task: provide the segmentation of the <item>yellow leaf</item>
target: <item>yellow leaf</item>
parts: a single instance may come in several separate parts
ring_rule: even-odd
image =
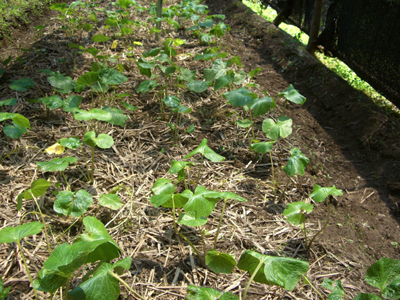
[[[51,146],[46,149],[45,150],[46,153],[51,154],[57,154],[57,155],[61,154],[65,151],[65,147],[62,146],[58,143],[55,144]]]
[[[135,45],[142,46],[144,45],[140,42],[134,41],[133,44]]]
[[[118,41],[116,40],[114,40],[112,44],[111,49],[116,49],[118,45]]]

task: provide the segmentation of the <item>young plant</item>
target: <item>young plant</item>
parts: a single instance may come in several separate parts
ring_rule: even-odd
[[[288,88],[276,96],[280,97],[284,96],[285,100],[284,107],[282,114],[283,115],[286,109],[286,108],[288,101],[293,103],[302,105],[305,103],[306,99],[306,98],[299,93],[298,90],[295,89],[291,83]]]
[[[4,285],[2,280],[0,276],[0,300],[3,300],[7,298],[10,290],[12,288],[10,287],[9,287],[5,289],[4,290]]]
[[[230,292],[224,293],[211,288],[201,287],[194,286],[188,285],[187,289],[187,293],[184,299],[187,300],[217,300],[215,299],[224,300],[239,300],[239,297]]]
[[[73,163],[77,161],[77,157],[65,157],[61,158],[56,158],[50,161],[46,162],[36,162],[37,166],[38,165],[39,169],[41,169],[45,172],[53,172],[60,171],[67,185],[69,190],[71,190],[71,188],[66,178],[64,173],[65,169],[69,166],[70,163]]]
[[[41,232],[43,225],[39,222],[32,222],[28,223],[14,227],[7,227],[0,230],[0,243],[11,243],[16,242],[18,246],[18,252],[21,256],[24,266],[29,278],[30,284],[34,287],[32,277],[29,270],[25,257],[24,252],[22,249],[21,240],[25,237],[31,235],[35,235]],[[34,292],[36,300],[39,300],[35,287]],[[9,291],[3,291],[0,295],[5,293]]]
[[[181,161],[177,161],[173,160],[171,163],[171,166],[167,173],[174,174],[178,174],[177,177],[177,184],[183,181],[185,186],[185,189],[188,189],[188,185],[186,179],[187,177],[190,185],[190,179],[189,174],[191,173],[187,172],[186,173],[186,168],[189,171],[191,166],[194,166],[194,164],[189,162]]]
[[[28,119],[22,115],[21,115],[17,113],[11,113],[1,112],[0,115],[0,122],[3,121],[10,119],[11,120],[13,125],[6,125],[3,129],[4,134],[13,139],[19,138],[25,133],[26,133],[28,128],[31,129],[30,123]]]
[[[166,123],[170,127],[173,132],[173,134],[174,142],[177,143],[179,139],[179,129],[181,124],[182,114],[189,113],[191,112],[191,108],[189,108],[185,106],[180,104],[181,100],[178,97],[174,96],[168,96],[161,101],[167,106],[171,108],[173,113],[176,113],[176,120],[175,124],[171,123]],[[194,131],[194,125],[191,125],[185,132],[189,133]]]
[[[246,250],[242,254],[237,265],[240,270],[248,271],[251,276],[243,294],[242,299],[245,300],[249,288],[253,280],[260,283],[271,284],[283,287],[285,290],[292,291],[302,276],[308,272],[309,265],[308,262],[303,261],[292,258],[272,256],[261,254],[250,250]]]

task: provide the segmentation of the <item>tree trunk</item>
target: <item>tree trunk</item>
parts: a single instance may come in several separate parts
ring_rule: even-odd
[[[273,23],[277,27],[283,22],[292,14],[296,0],[287,0],[287,1],[283,10],[278,15],[274,20]]]
[[[323,0],[315,0],[314,5],[313,16],[309,37],[309,41],[307,47],[307,51],[314,56],[315,56],[315,52],[317,48],[317,39],[319,34],[321,18],[323,5]]]

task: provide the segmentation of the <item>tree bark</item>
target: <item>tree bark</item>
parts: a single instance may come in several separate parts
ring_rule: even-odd
[[[296,0],[287,0],[287,1],[283,10],[278,15],[274,20],[273,23],[277,27],[283,22],[292,14]]]
[[[315,52],[317,48],[317,39],[319,34],[321,18],[323,5],[323,0],[315,0],[314,5],[313,16],[309,37],[309,41],[307,47],[307,51],[314,56],[315,56]]]

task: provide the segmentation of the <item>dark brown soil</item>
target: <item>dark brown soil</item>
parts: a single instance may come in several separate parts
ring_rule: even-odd
[[[187,246],[183,247],[176,239],[169,210],[156,209],[150,205],[151,187],[155,180],[166,175],[172,159],[180,160],[207,137],[210,147],[227,158],[225,163],[206,163],[200,181],[206,188],[233,191],[246,198],[249,202],[229,205],[217,250],[234,253],[236,260],[245,249],[307,259],[310,264],[309,279],[322,293],[326,292],[319,286],[324,278],[341,279],[350,299],[360,292],[377,292],[363,282],[367,267],[382,257],[399,258],[400,223],[400,120],[374,105],[367,96],[355,90],[304,50],[293,38],[255,14],[238,0],[207,1],[212,14],[226,14],[231,31],[221,39],[222,50],[240,57],[247,72],[259,66],[263,70],[254,78],[260,87],[255,91],[261,96],[263,88],[276,100],[279,108],[270,115],[277,118],[282,109],[284,100],[275,96],[292,84],[308,99],[304,105],[288,105],[285,114],[293,119],[294,134],[276,147],[273,152],[279,197],[288,181],[281,170],[291,148],[298,147],[311,161],[304,176],[291,180],[282,202],[273,201],[270,166],[249,150],[245,133],[235,129],[229,113],[233,111],[219,92],[183,93],[182,98],[194,111],[182,121],[197,126],[194,135],[183,135],[176,146],[153,94],[137,95],[135,91],[140,83],[147,78],[139,74],[134,61],[126,61],[124,73],[130,80],[117,91],[130,93],[129,103],[140,108],[130,116],[125,128],[107,127],[114,137],[115,148],[97,153],[95,186],[88,186],[76,167],[66,173],[74,190],[84,188],[99,195],[122,183],[134,194],[133,200],[127,191],[120,194],[123,204],[133,203],[132,211],[122,214],[127,220],[124,226],[113,229],[110,234],[133,260],[127,282],[148,299],[183,299],[187,284],[204,285],[239,293],[243,291],[249,277],[237,268],[232,275],[218,276],[200,266]],[[63,183],[61,176],[36,171],[35,161],[50,160],[42,151],[59,139],[84,133],[71,115],[52,111],[48,115],[40,105],[26,103],[25,99],[40,98],[39,90],[22,94],[17,111],[30,118],[33,128],[31,134],[9,143],[2,135],[1,193],[4,200],[0,212],[3,226],[19,224],[20,215],[16,218],[16,196],[36,179],[45,177]],[[0,80],[0,100],[16,97],[7,87],[11,80],[28,76],[38,82],[44,93],[50,93],[51,89],[43,76],[36,73],[37,69],[52,68],[76,79],[90,69],[89,57],[78,57],[77,69],[73,70],[72,56],[67,45],[70,41],[57,30],[58,24],[49,24],[49,33],[39,40],[33,38],[33,31],[15,33],[18,38],[2,54],[2,60],[24,48],[30,48],[31,52],[23,54],[23,59],[32,64],[14,62]],[[299,229],[288,225],[284,220],[282,212],[287,203],[307,200],[315,184],[343,189],[343,196],[332,198],[329,226],[315,241],[309,253],[304,249],[304,236]],[[28,299],[33,296],[19,258],[13,252],[15,246],[3,244],[0,249],[5,286],[12,286],[11,299]],[[253,284],[247,299],[321,299],[308,285],[299,285],[291,292],[261,284]],[[49,195],[43,207],[55,232],[65,231],[71,222],[56,215],[52,209],[53,198]],[[325,224],[327,207],[321,202],[308,217],[306,226],[314,233]],[[145,47],[132,49],[136,58],[156,45],[148,33],[139,31],[123,42],[131,46],[133,40],[142,42]],[[40,254],[31,256],[34,278],[47,256],[44,245],[39,249],[26,244],[27,251]],[[181,52],[200,53],[205,47],[197,45],[192,37],[184,33],[178,33],[188,41]],[[62,242],[71,242],[83,229],[78,222],[69,235],[61,238]],[[183,231],[197,245],[201,246],[200,237],[197,231],[184,227]],[[97,217],[107,224],[116,214],[101,209]],[[215,230],[219,214],[214,213],[205,229]],[[185,67],[197,68],[200,75],[205,64],[185,61]],[[24,204],[23,213],[31,211],[34,206],[31,202]],[[83,107],[89,109],[91,96],[87,93]],[[125,219],[120,217],[108,227],[116,226]],[[213,235],[207,239],[207,247],[211,247]],[[59,57],[65,57],[66,63],[57,63]],[[264,117],[259,117],[256,122],[259,128]],[[266,139],[261,131],[256,135],[260,139]],[[47,48],[46,54],[34,49]],[[79,284],[78,278],[70,286]],[[35,245],[40,241],[30,240]]]

